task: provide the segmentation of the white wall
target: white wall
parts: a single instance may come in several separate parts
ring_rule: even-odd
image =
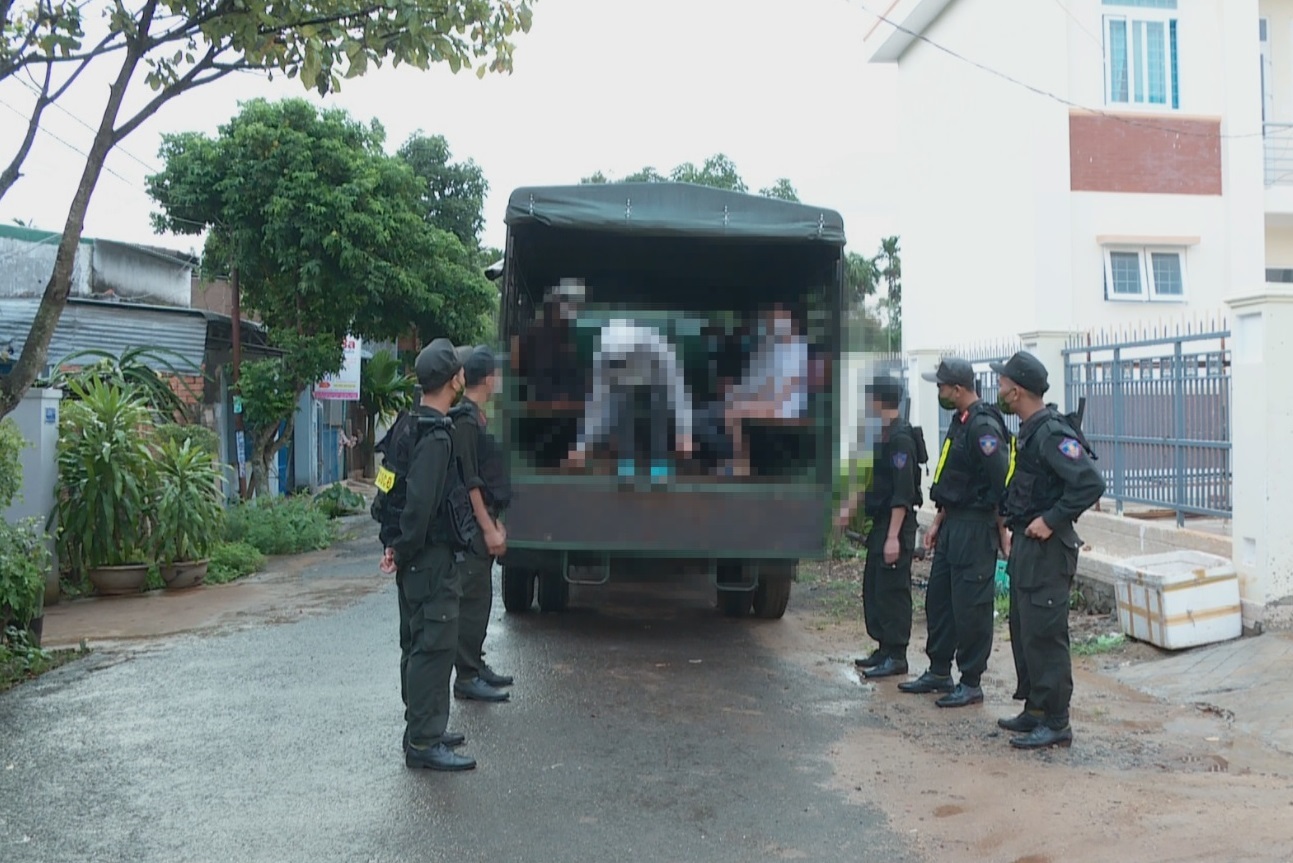
[[[1269,84],[1274,103],[1271,115],[1267,117],[1268,122],[1283,123],[1293,123],[1293,0],[1259,0],[1259,14],[1268,19],[1268,29],[1271,51],[1271,74]]]
[[[1064,206],[1067,183],[1067,110],[1062,106],[918,42],[900,60],[899,85],[900,168],[903,184],[899,227],[904,247],[904,350],[961,343],[970,338],[1035,329],[1036,315],[1053,304],[1049,289],[1042,295],[1037,285],[1057,282],[1068,269],[1068,221]],[[1067,76],[1063,49],[1066,17],[1059,5],[1028,0],[995,0],[988,16],[981,3],[955,2],[926,32],[927,37],[983,64],[1040,87],[1062,90]]]
[[[47,242],[0,236],[0,297],[38,297],[42,295],[53,269],[57,247],[58,238],[54,237]],[[88,242],[82,242],[74,262],[72,296],[88,296],[90,292],[88,261],[92,247]]]
[[[95,291],[99,293],[111,290],[118,296],[150,304],[187,307],[191,304],[192,266],[164,254],[108,241],[99,240],[95,242],[93,260],[93,279]]]

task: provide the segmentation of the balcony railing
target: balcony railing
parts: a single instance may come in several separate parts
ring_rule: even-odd
[[[1265,151],[1265,187],[1293,185],[1293,123],[1264,123],[1263,128]]]

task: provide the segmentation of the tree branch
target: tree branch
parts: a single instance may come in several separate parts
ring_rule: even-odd
[[[43,82],[34,108],[30,117],[24,138],[13,158],[0,176],[0,200],[21,176],[20,169],[32,147],[44,110],[54,100],[48,95],[52,74],[52,67],[47,65]]]
[[[190,89],[215,80],[227,74],[233,70],[219,70],[214,74],[199,80],[198,76],[204,71],[211,70],[215,64],[215,57],[224,50],[214,45],[208,49],[206,54],[180,78],[163,88],[157,95],[129,120],[113,131],[113,144],[118,143],[154,114],[167,102]]]

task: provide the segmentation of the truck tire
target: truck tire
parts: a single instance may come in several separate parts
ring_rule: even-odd
[[[533,605],[535,597],[535,585],[536,577],[533,570],[513,567],[504,567],[502,575],[502,591],[505,610],[510,613],[518,614],[528,612]]]
[[[724,617],[740,618],[749,616],[752,607],[754,590],[727,590],[717,586],[716,591],[718,608]],[[720,585],[726,583],[741,583],[745,577],[739,562],[719,562],[717,572],[717,581]]]
[[[545,571],[538,574],[538,602],[540,610],[547,613],[558,613],[563,612],[567,609],[569,601],[569,585],[561,571]]]
[[[793,570],[762,573],[757,589],[753,592],[753,610],[756,617],[762,619],[781,619],[786,610],[790,596]]]

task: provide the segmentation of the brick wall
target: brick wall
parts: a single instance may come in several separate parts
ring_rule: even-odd
[[[1163,194],[1222,195],[1220,120],[1191,119],[1168,116],[1162,118],[1140,115],[1119,117],[1075,111],[1070,113],[1070,178],[1072,191],[1117,192]]]

